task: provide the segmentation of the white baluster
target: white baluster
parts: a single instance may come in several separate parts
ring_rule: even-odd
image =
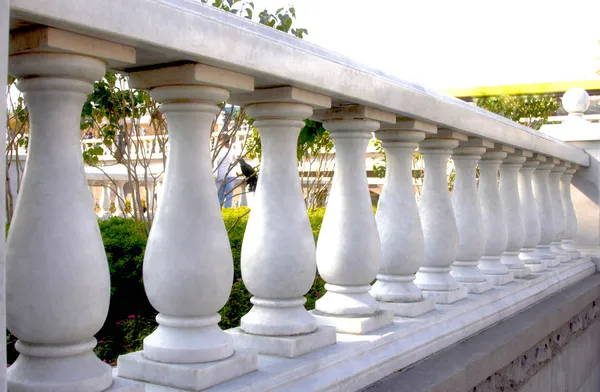
[[[508,238],[504,207],[500,195],[498,184],[498,176],[499,166],[506,157],[508,153],[501,151],[489,151],[483,154],[479,166],[480,171],[479,192],[485,231],[486,244],[484,255],[480,260],[479,267],[489,280],[495,285],[504,285],[514,280],[514,274],[501,261],[502,254],[506,249]]]
[[[241,327],[234,332],[236,347],[250,349],[262,353],[287,357],[296,357],[336,342],[335,328],[317,327],[315,318],[305,310],[305,296],[315,280],[316,268],[315,245],[303,197],[297,166],[297,139],[305,119],[312,115],[314,106],[327,108],[330,104],[330,98],[321,95],[288,87],[263,90],[235,97],[234,102],[243,104],[260,133],[262,148],[262,161],[254,203],[245,232],[241,253],[241,269],[243,281],[251,295],[252,308],[241,320]]]
[[[535,248],[539,243],[541,236],[541,232],[538,207],[533,191],[533,174],[540,162],[532,159],[529,159],[523,163],[522,169],[520,169],[518,181],[521,204],[521,208],[523,213],[525,228],[524,244],[520,251],[519,257],[525,262],[525,266],[532,272],[543,272],[546,268],[546,262],[540,259],[535,252]]]
[[[425,138],[425,131],[435,132],[435,126],[415,121],[402,121],[394,126],[387,126],[382,130],[377,131],[377,136],[381,141],[386,154],[386,171],[385,184],[379,200],[376,216],[376,220],[381,242],[382,255],[381,264],[377,278],[370,292],[379,301],[382,309],[393,310],[396,316],[416,317],[435,309],[435,300],[431,298],[424,298],[422,291],[414,284],[415,274],[423,262],[424,254],[424,241],[420,218],[414,194],[412,171],[413,156],[419,142]]]
[[[535,247],[536,255],[540,260],[545,261],[547,267],[555,267],[561,262],[549,248],[554,236],[554,222],[551,202],[548,187],[548,177],[551,170],[554,166],[554,163],[546,162],[546,157],[536,154],[536,158],[540,163],[534,173],[534,193],[538,209],[540,224],[540,228],[541,234],[539,244]]]
[[[124,189],[124,187],[126,183],[125,181],[118,181],[116,182],[117,186],[117,195],[115,203],[116,210],[115,212],[115,216],[127,217],[126,216],[125,210],[126,204],[126,195]]]
[[[506,249],[501,258],[502,263],[508,267],[509,271],[513,272],[515,278],[523,278],[530,275],[530,270],[519,256],[520,251],[523,247],[525,242],[525,219],[521,207],[521,203],[518,180],[519,172],[528,157],[512,155],[504,159],[500,167],[500,192],[507,228],[507,242]]]
[[[562,242],[562,246],[567,252],[571,254],[571,258],[575,259],[580,257],[580,252],[573,246],[573,238],[577,231],[577,219],[571,196],[571,184],[572,178],[576,171],[577,170],[575,165],[571,164],[569,168],[567,168],[561,178],[561,193],[563,206],[565,213],[565,227],[564,236]]]
[[[467,297],[467,289],[459,285],[450,273],[450,266],[456,259],[459,243],[457,226],[448,188],[447,175],[448,161],[453,149],[458,146],[458,140],[452,139],[426,139],[420,143],[420,151],[424,159],[425,176],[423,188],[418,207],[422,224],[425,244],[424,249],[425,255],[423,264],[417,273],[415,283],[423,291],[425,295],[434,297],[437,303],[451,304]]]
[[[21,355],[8,370],[8,389],[16,391],[48,392],[61,391],[103,391],[112,385],[112,368],[97,358],[92,350],[96,345],[95,333],[102,327],[108,311],[110,292],[109,271],[91,196],[86,181],[81,153],[80,132],[81,111],[88,94],[93,91],[93,83],[105,74],[105,62],[93,57],[62,53],[31,53],[11,56],[9,62],[10,74],[19,78],[18,87],[24,94],[29,111],[30,131],[29,153],[18,200],[6,246],[7,327],[19,339],[15,347]]]
[[[476,166],[482,155],[486,150],[485,146],[493,148],[493,143],[479,139],[468,142],[454,150],[452,157],[456,170],[454,187],[452,194],[452,203],[457,225],[459,241],[459,248],[456,260],[452,265],[451,275],[470,293],[483,293],[493,288],[492,282],[487,279],[478,267],[479,260],[484,254],[486,239],[484,233],[483,221],[476,181]],[[481,146],[475,146],[476,141]]]
[[[350,109],[329,111],[319,116],[327,121],[322,124],[330,132],[335,144],[336,154],[336,165],[326,211],[322,224],[317,245],[317,263],[320,275],[326,282],[326,294],[316,302],[315,315],[319,323],[336,327],[338,332],[361,334],[391,324],[394,312],[379,309],[379,303],[369,294],[370,284],[375,278],[379,270],[381,259],[381,244],[371,203],[365,167],[365,153],[372,132],[379,128],[379,115],[367,113],[371,110],[365,107],[363,113],[352,113]],[[395,123],[395,115],[390,114],[391,118],[385,122]],[[381,119],[389,118],[383,115]]]
[[[164,186],[164,196],[161,200],[149,236],[144,259],[143,270],[144,285],[149,301],[159,313],[156,318],[159,327],[143,340],[143,351],[124,355],[119,358],[119,376],[184,389],[200,390],[255,370],[257,365],[255,353],[234,351],[233,338],[218,327],[220,317],[217,312],[225,305],[230,293],[233,276],[233,261],[212,175],[209,140],[212,121],[219,110],[218,105],[229,97],[228,87],[251,88],[252,78],[218,69],[222,79],[215,80],[198,69],[191,75],[186,71],[195,64],[130,74],[130,85],[135,88],[149,88],[151,96],[160,103],[168,125],[171,143],[171,152],[166,168],[167,176]],[[167,80],[174,85],[160,85]],[[173,81],[173,75],[177,75],[179,83]],[[214,86],[195,84],[208,82]]]
[[[554,227],[554,236],[550,246],[551,251],[556,254],[556,256],[563,264],[571,260],[571,255],[561,247],[561,242],[564,237],[566,227],[565,214],[561,197],[560,180],[563,174],[566,170],[566,166],[563,164],[556,164],[549,174],[548,183],[551,204],[552,208]]]
[[[148,212],[149,210],[150,215],[152,215],[154,211],[155,193],[155,181],[153,178],[149,177],[146,183],[147,192],[145,192],[146,197],[147,195],[146,201],[146,205]]]
[[[100,211],[98,215],[101,219],[107,219],[110,215],[110,209],[111,197],[113,193],[110,188],[110,182],[101,182],[102,192],[100,198]]]

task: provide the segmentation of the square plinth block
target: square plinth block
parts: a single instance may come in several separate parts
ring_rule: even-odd
[[[546,262],[544,261],[540,261],[542,262],[531,264],[527,264],[526,262],[526,266],[531,272],[532,273],[537,273],[545,271],[547,269]]]
[[[491,275],[485,274],[486,278],[494,284],[492,285],[499,286],[504,285],[514,281],[514,276],[513,272],[509,272],[505,274],[495,275]]]
[[[530,275],[531,274],[531,270],[527,267],[523,267],[525,268],[515,269],[510,269],[511,272],[513,272],[515,278],[518,279],[524,278]]]
[[[318,326],[314,332],[307,334],[288,336],[265,336],[249,334],[245,332],[238,327],[227,331],[234,339],[234,348],[237,350],[244,350],[268,355],[272,355],[289,358],[294,358],[336,343],[336,328],[325,326]]]
[[[435,310],[436,306],[435,299],[426,297],[422,301],[401,303],[399,302],[380,302],[380,309],[385,310],[393,311],[395,316],[408,317],[414,318],[424,314],[431,311]]]
[[[351,317],[334,316],[313,310],[311,313],[315,318],[319,325],[334,327],[338,333],[354,334],[361,335],[384,327],[392,324],[393,322],[394,312],[387,310],[380,310],[371,316]]]
[[[423,295],[427,297],[432,298],[439,304],[451,304],[461,300],[467,297],[467,290],[465,287],[459,286],[459,288],[455,290],[451,291],[443,291],[423,290]]]
[[[468,293],[473,294],[480,294],[488,291],[492,289],[493,288],[493,284],[491,281],[487,280],[486,281],[480,282],[459,282],[459,283],[462,287],[466,288]]]
[[[544,263],[545,261],[546,263],[547,268],[553,268],[559,266],[561,262],[561,259],[558,257],[554,257],[556,258],[548,259],[543,259]]]
[[[118,358],[117,372],[119,377],[152,383],[158,385],[194,391],[200,391],[251,372],[257,370],[257,357],[255,353],[244,351],[236,351],[231,357],[218,361],[195,364],[179,364],[163,363],[150,360],[143,356],[142,351],[123,355]]]
[[[117,378],[113,378],[113,383],[111,387],[104,392],[145,392],[145,384],[134,381],[116,377]]]

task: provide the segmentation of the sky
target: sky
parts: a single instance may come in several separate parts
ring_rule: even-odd
[[[506,0],[500,1],[478,0],[254,0],[256,13],[266,7],[273,12],[281,6],[293,5],[298,16],[293,26],[308,28],[307,41],[339,53],[372,67],[388,72],[406,80],[439,89],[576,80],[600,79],[595,72],[600,66],[600,0]]]

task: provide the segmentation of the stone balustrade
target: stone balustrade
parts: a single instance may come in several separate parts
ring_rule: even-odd
[[[351,62],[281,34],[190,1],[180,0],[178,8],[164,1],[130,0],[127,6],[146,10],[149,19],[125,25],[115,18],[122,4],[106,9],[104,0],[90,1],[83,8],[74,0],[57,1],[49,8],[42,0],[15,0],[10,3],[14,17],[8,71],[17,78],[30,112],[31,138],[23,184],[6,245],[6,320],[21,355],[6,373],[9,391],[135,391],[190,390],[249,391],[358,389],[476,333],[595,272],[595,265],[579,254],[573,241],[577,225],[570,189],[575,171],[591,164],[585,151],[542,135],[470,105],[377,72],[364,72]],[[84,173],[79,138],[79,115],[87,95],[107,68],[130,73],[131,87],[149,90],[166,119],[170,140],[163,195],[159,199],[145,254],[143,270],[145,290],[158,315],[158,328],[144,339],[143,350],[121,356],[115,372],[93,354],[94,337],[108,313],[110,286],[107,262]],[[227,303],[233,276],[232,258],[211,173],[209,134],[219,103],[228,100],[246,108],[261,136],[263,150],[260,175],[242,247],[241,271],[254,305],[235,330],[222,331],[218,326],[220,308]],[[319,237],[315,244],[303,201],[296,161],[296,141],[305,118],[319,119],[332,134],[336,149],[336,164],[332,187]],[[382,140],[388,162],[384,190],[375,216],[369,198],[364,155],[372,133]],[[420,201],[415,201],[411,176],[413,154],[418,148],[424,160],[425,181]],[[303,305],[317,271],[326,282],[326,292],[310,313]],[[102,215],[124,190],[104,182],[100,206]],[[224,51],[216,44],[221,38],[245,43],[238,50]],[[451,195],[447,177],[449,158],[454,160],[457,178]],[[18,30],[23,20],[45,21],[49,26]],[[146,26],[171,26],[168,35]],[[242,49],[259,48],[259,56]]]

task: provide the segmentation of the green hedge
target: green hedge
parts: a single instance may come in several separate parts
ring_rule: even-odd
[[[156,312],[149,303],[144,290],[142,276],[143,257],[147,240],[147,228],[143,222],[115,217],[104,221],[98,221],[107,256],[111,278],[111,299],[109,311],[105,324],[97,334],[98,344],[95,351],[100,358],[113,365],[119,355],[141,349],[143,338],[153,331],[156,326],[155,320]],[[229,300],[220,312],[222,319],[219,326],[224,329],[232,328],[239,325],[241,317],[251,309],[250,294],[246,289],[241,278],[240,261],[241,247],[249,213],[247,208],[223,209],[223,217],[230,241],[234,265],[234,279]],[[314,309],[316,300],[325,292],[323,281],[318,274],[311,289],[307,295],[306,309]],[[324,213],[324,208],[309,213],[310,224],[316,241]],[[8,364],[14,362],[18,354],[14,348],[15,338],[8,333],[7,338]]]
[[[110,220],[100,221],[100,228],[106,251],[111,275],[111,304],[108,317],[102,329],[97,335],[99,344],[95,350],[99,357],[112,364],[120,354],[142,349],[142,340],[157,326],[154,320],[156,312],[149,303],[143,287],[142,274],[143,257],[147,238],[145,224],[128,219],[112,218]],[[240,263],[241,247],[249,213],[247,208],[222,209],[223,217],[230,241],[234,265],[234,279],[229,300],[220,312],[222,318],[219,325],[224,329],[239,326],[241,317],[251,309],[250,294],[246,289],[241,277]],[[307,295],[306,309],[314,309],[315,302],[324,292],[324,282],[318,275],[311,289]],[[325,210],[320,209],[308,214],[316,241]]]

